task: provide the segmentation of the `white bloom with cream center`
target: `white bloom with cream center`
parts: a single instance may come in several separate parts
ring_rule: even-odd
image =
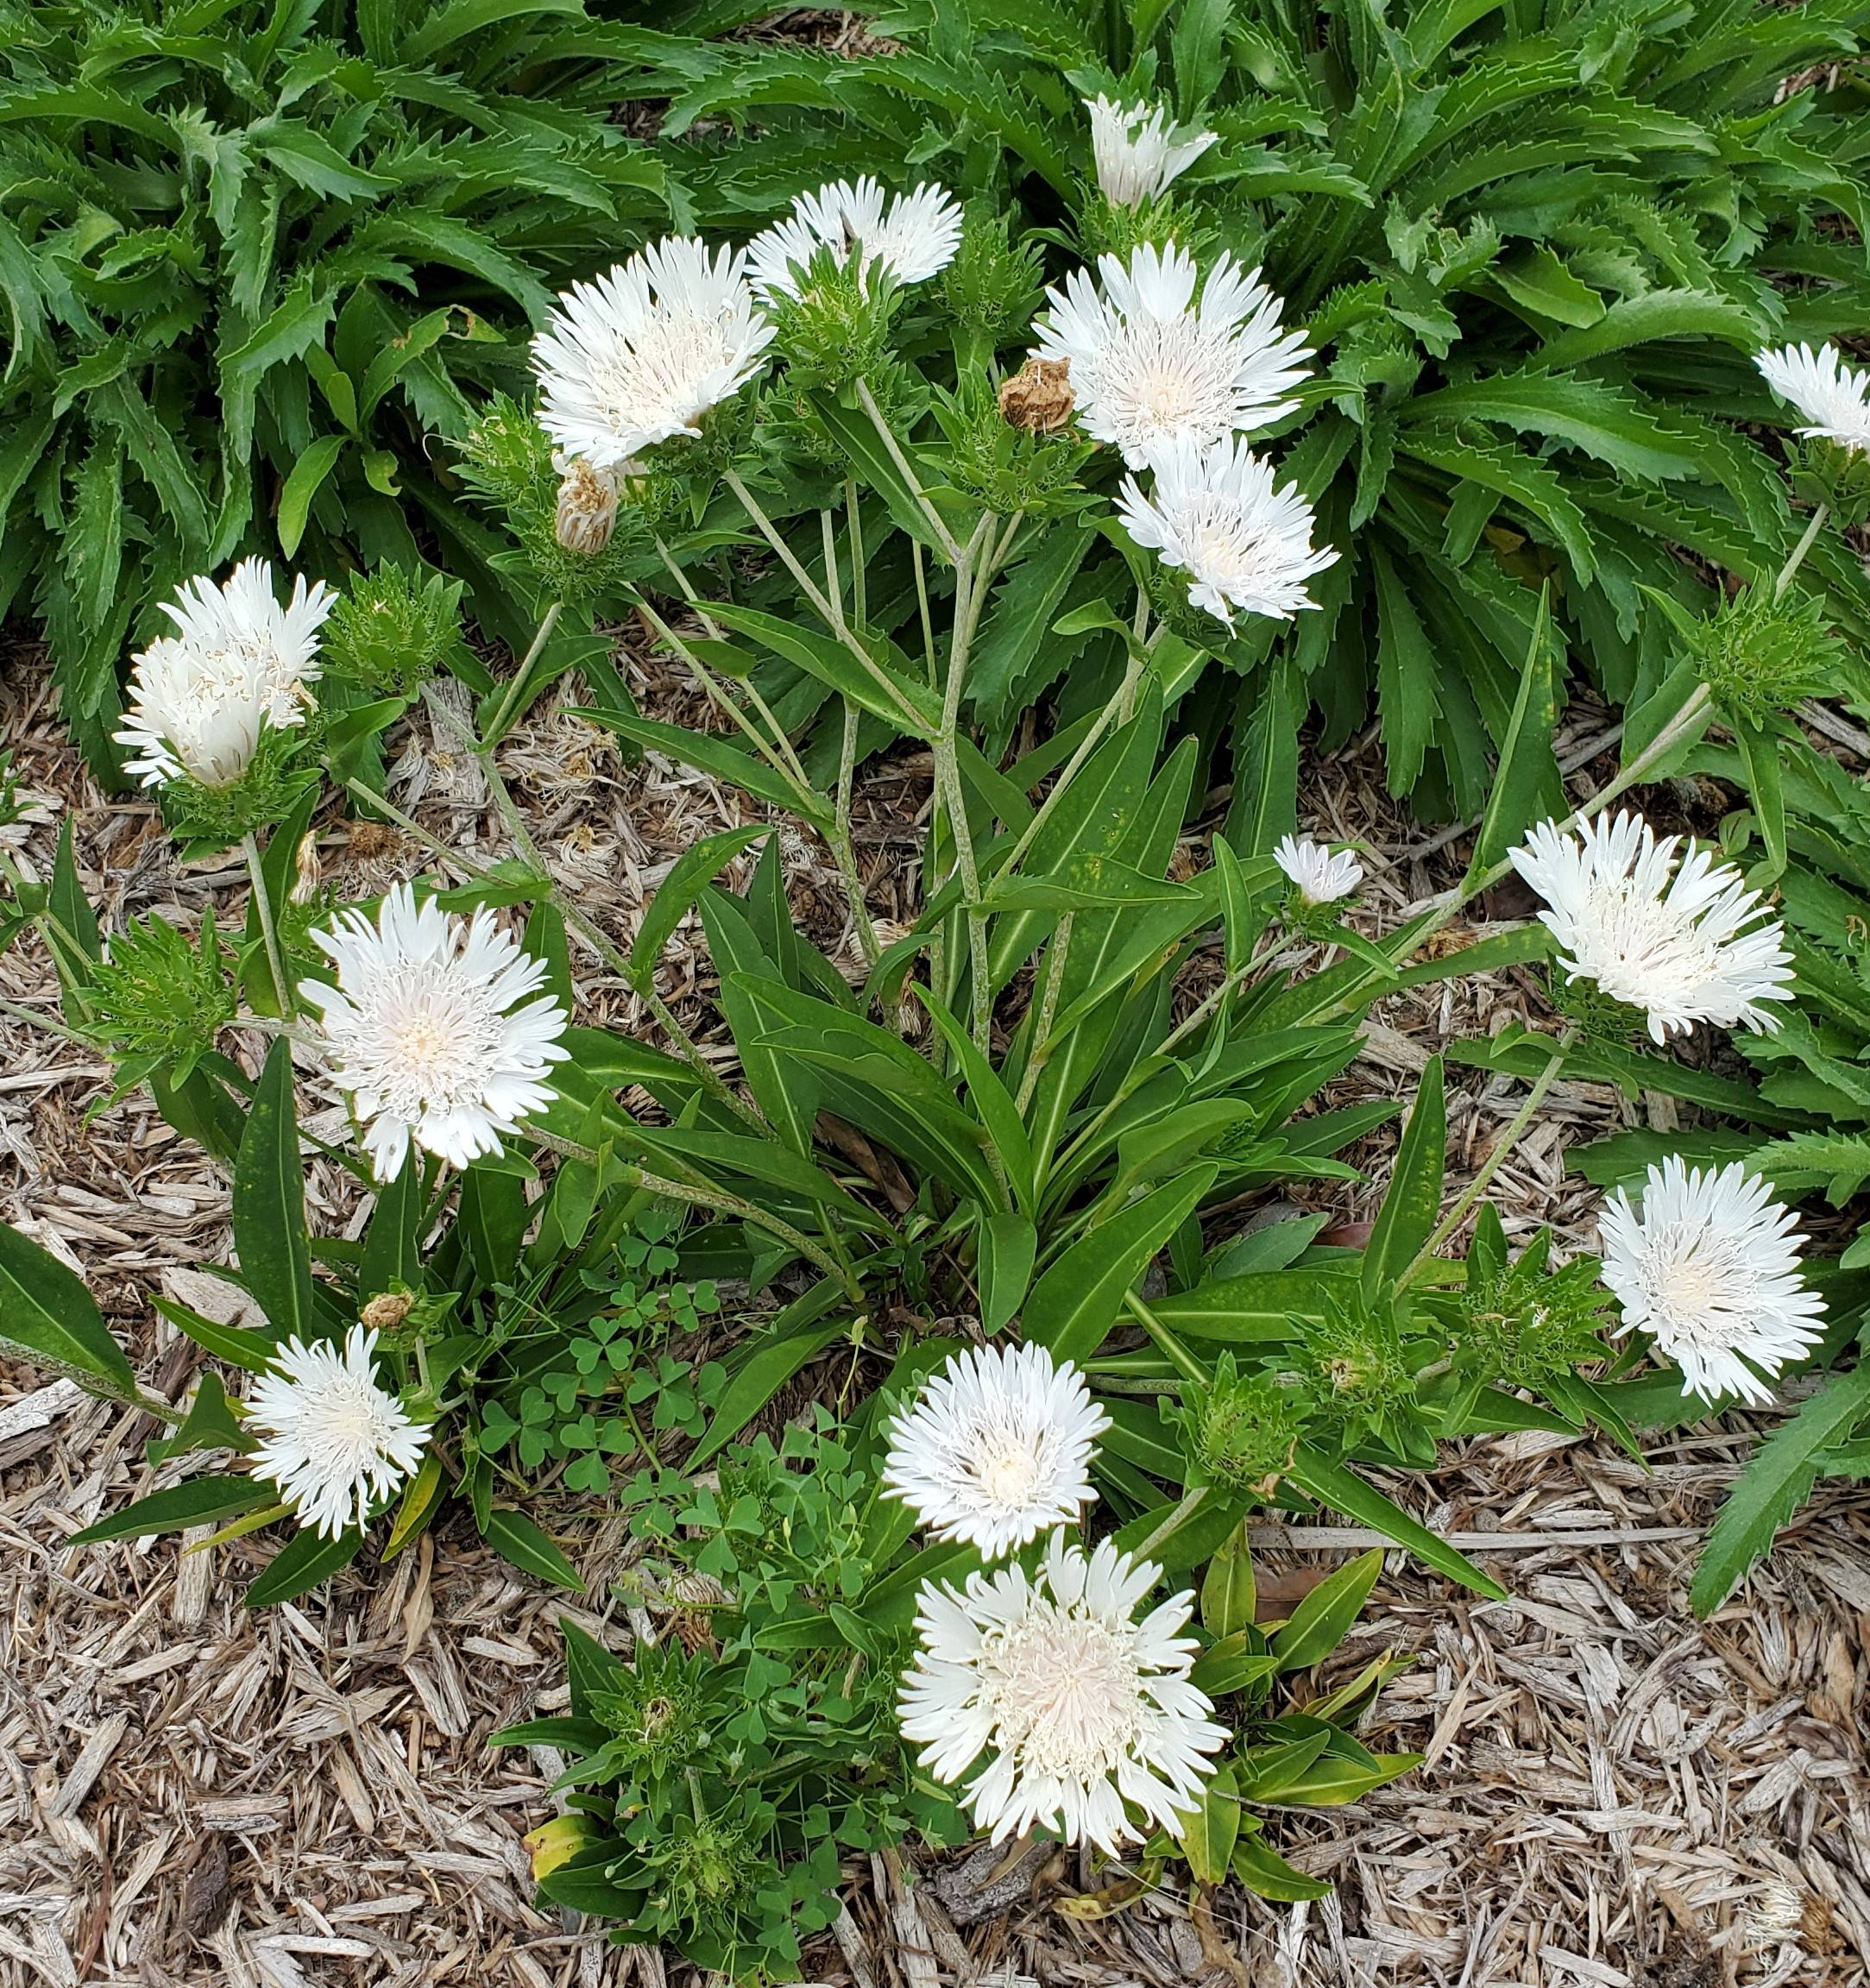
[[[904,1737],[922,1746],[918,1760],[944,1783],[955,1784],[985,1756],[961,1797],[995,1842],[1042,1825],[1072,1844],[1087,1841],[1111,1853],[1157,1828],[1181,1828],[1212,1770],[1212,1756],[1230,1736],[1212,1717],[1212,1703],[1188,1678],[1196,1640],[1184,1634],[1193,1597],[1182,1592],[1137,1621],[1136,1610],[1162,1575],[1155,1563],[1134,1562],[1106,1539],[1090,1554],[1054,1532],[1036,1577],[1015,1565],[968,1577],[965,1591],[925,1582],[918,1597],[918,1659],[904,1677],[898,1712]]]
[[[1870,453],[1870,373],[1844,364],[1837,348],[1828,343],[1816,350],[1803,343],[1759,354],[1756,366],[1775,393],[1795,407],[1809,425],[1797,429],[1802,437],[1828,439],[1857,453]]]
[[[1768,1183],[1737,1162],[1722,1168],[1689,1168],[1678,1155],[1648,1167],[1639,1214],[1621,1188],[1607,1204],[1600,1219],[1603,1281],[1621,1305],[1622,1327],[1651,1336],[1655,1349],[1681,1369],[1686,1393],[1709,1400],[1731,1393],[1759,1404],[1773,1399],[1754,1368],[1773,1375],[1818,1342],[1824,1300],[1802,1285],[1794,1215],[1772,1202]]]
[[[365,1142],[379,1180],[394,1179],[412,1142],[457,1167],[500,1149],[502,1134],[516,1131],[519,1119],[548,1105],[554,1094],[545,1080],[551,1064],[564,1059],[565,1011],[550,994],[539,994],[547,968],[499,929],[484,907],[468,919],[444,912],[432,899],[418,905],[409,884],[399,884],[385,896],[377,924],[355,908],[312,938],[334,963],[337,985],[307,980],[299,989],[304,1003],[321,1011],[321,1032],[334,1079],[367,1127]]]
[[[962,227],[962,211],[945,190],[930,182],[891,199],[886,210],[885,191],[875,179],[866,175],[854,182],[839,181],[796,197],[788,217],[753,238],[746,250],[752,286],[763,298],[797,294],[797,270],[808,267],[815,255],[828,247],[841,266],[853,251],[859,255],[860,272],[879,266],[900,286],[923,282],[946,267],[958,249]]]
[[[162,609],[176,625],[175,635],[161,637],[134,659],[125,723],[114,737],[131,755],[125,766],[148,788],[187,776],[210,787],[225,787],[245,772],[266,725],[286,729],[302,725],[310,700],[309,685],[319,676],[318,632],[335,601],[326,585],[295,577],[290,602],[279,604],[271,563],[256,557],[239,563],[223,587],[203,576],[188,581]]]
[[[1112,205],[1135,209],[1160,196],[1219,138],[1218,133],[1185,132],[1169,119],[1166,109],[1140,101],[1126,107],[1100,94],[1095,100],[1084,100],[1090,119],[1094,163],[1099,190]]]
[[[1088,1472],[1098,1439],[1110,1425],[1110,1418],[1092,1402],[1083,1377],[1070,1362],[1059,1367],[1044,1347],[966,1349],[927,1382],[913,1403],[892,1419],[882,1481],[940,1538],[973,1543],[987,1559],[998,1559],[1050,1527],[1074,1520],[1094,1497]]]
[[[1313,547],[1314,515],[1311,504],[1294,484],[1276,488],[1272,468],[1235,436],[1208,450],[1184,434],[1150,452],[1155,482],[1147,497],[1134,475],[1124,478],[1118,504],[1122,521],[1137,544],[1157,551],[1164,564],[1188,574],[1190,601],[1232,628],[1235,610],[1282,620],[1314,606],[1305,582],[1338,559],[1335,549]]]
[[[774,328],[755,305],[742,250],[712,253],[697,239],[670,237],[648,248],[590,283],[576,283],[563,295],[532,346],[532,367],[541,386],[538,419],[556,444],[570,456],[584,458],[598,469],[620,469],[645,450],[677,435],[698,433],[702,416],[736,393],[759,371]]]
[[[1118,447],[1131,469],[1143,468],[1152,452],[1182,437],[1211,448],[1235,432],[1257,433],[1295,409],[1288,392],[1309,376],[1304,332],[1281,330],[1281,301],[1260,280],[1259,271],[1243,272],[1225,252],[1209,270],[1196,304],[1198,267],[1186,251],[1172,244],[1136,248],[1127,264],[1113,255],[1099,258],[1099,287],[1082,268],[1046,294],[1050,313],[1040,330],[1039,357],[1068,362],[1078,418],[1086,434]]]
[[[275,1351],[274,1370],[257,1378],[248,1404],[249,1425],[263,1438],[249,1457],[253,1473],[275,1484],[286,1500],[296,1502],[300,1524],[331,1538],[364,1523],[372,1507],[387,1497],[417,1471],[430,1438],[429,1428],[412,1420],[399,1397],[378,1385],[375,1367],[375,1333],[359,1324],[353,1325],[342,1345],[288,1338]]]
[[[1539,916],[1563,949],[1559,963],[1568,978],[1594,980],[1610,997],[1642,1011],[1657,1044],[1700,1022],[1771,1032],[1779,1020],[1763,1003],[1791,1001],[1793,974],[1782,928],[1733,865],[1718,864],[1706,848],[1691,848],[1677,865],[1680,836],[1657,837],[1640,816],[1621,810],[1611,822],[1596,820],[1569,832],[1549,821],[1537,825],[1509,858],[1516,871],[1547,903]]]
[[[1357,856],[1348,849],[1334,852],[1309,837],[1288,835],[1283,837],[1274,851],[1274,862],[1298,891],[1305,905],[1318,907],[1337,903],[1354,894],[1364,881],[1365,873]]]

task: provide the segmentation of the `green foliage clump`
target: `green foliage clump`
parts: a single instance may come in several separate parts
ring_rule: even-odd
[[[412,698],[456,654],[463,639],[460,614],[462,583],[435,572],[419,576],[400,564],[388,562],[370,573],[355,575],[335,604],[321,636],[325,681],[321,683],[321,701],[330,701],[331,678],[335,676],[368,699]]]
[[[0,176],[9,186],[4,256],[9,345],[0,399],[0,612],[30,608],[47,630],[67,720],[98,765],[111,766],[120,655],[167,628],[156,609],[185,579],[259,550],[327,573],[386,560],[419,565],[418,533],[438,534],[463,576],[478,576],[471,538],[452,526],[432,438],[459,437],[489,387],[524,377],[524,340],[562,281],[598,267],[665,213],[663,164],[608,121],[604,61],[555,53],[563,19],[497,20],[405,0],[356,9],[331,0],[286,8],[251,0],[202,11],[163,0],[0,0]]]
[[[168,921],[154,915],[134,920],[110,941],[107,957],[95,964],[86,997],[87,1031],[119,1058],[119,1089],[131,1089],[158,1068],[178,1082],[185,1082],[202,1057],[213,1051],[221,1031],[234,1021],[239,1005],[230,953],[221,940],[211,915],[205,916],[195,943]]]
[[[1192,1483],[1209,1484],[1262,1498],[1269,1497],[1290,1466],[1306,1423],[1305,1402],[1272,1375],[1252,1370],[1242,1373],[1231,1352],[1221,1354],[1207,1382],[1189,1384],[1178,1405],[1164,1404],[1164,1416],[1179,1428]]]

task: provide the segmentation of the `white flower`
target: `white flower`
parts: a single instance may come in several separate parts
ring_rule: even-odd
[[[1336,903],[1355,893],[1364,881],[1365,871],[1355,854],[1348,849],[1333,852],[1308,836],[1288,835],[1283,837],[1273,852],[1275,865],[1297,889],[1305,905],[1317,907]]]
[[[1815,352],[1809,345],[1800,344],[1760,353],[1755,361],[1759,369],[1776,394],[1793,406],[1810,425],[1796,431],[1803,437],[1826,438],[1855,452],[1870,453],[1870,374],[1843,364],[1838,349],[1829,343]]]
[[[1761,1003],[1790,1001],[1792,975],[1782,927],[1733,865],[1716,864],[1707,849],[1691,849],[1676,868],[1678,835],[1659,840],[1641,817],[1623,810],[1608,825],[1600,819],[1569,833],[1549,821],[1537,825],[1509,858],[1515,870],[1550,907],[1539,915],[1567,956],[1559,960],[1568,978],[1592,979],[1610,997],[1645,1012],[1651,1037],[1659,1044],[1699,1021],[1771,1032],[1779,1022]]]
[[[1090,1555],[1054,1532],[1036,1578],[1016,1564],[968,1578],[965,1593],[925,1582],[918,1597],[919,1656],[904,1678],[898,1713],[904,1737],[924,1744],[918,1760],[944,1783],[955,1784],[984,1753],[989,1757],[961,1797],[996,1842],[1042,1824],[1071,1844],[1086,1840],[1111,1853],[1157,1825],[1175,1829],[1195,1804],[1228,1731],[1212,1719],[1212,1703],[1189,1679],[1195,1639],[1179,1634],[1189,1620],[1193,1595],[1182,1592],[1136,1622],[1136,1607],[1161,1576],[1157,1565],[1135,1563],[1106,1539]]]
[[[1048,290],[1049,318],[1040,329],[1039,356],[1067,361],[1079,419],[1088,435],[1118,446],[1131,469],[1143,468],[1151,450],[1181,436],[1211,447],[1234,432],[1256,433],[1294,411],[1288,390],[1308,377],[1303,331],[1280,331],[1280,300],[1259,281],[1259,271],[1242,272],[1225,253],[1210,269],[1195,306],[1198,266],[1178,245],[1136,248],[1127,266],[1114,255],[1099,261],[1101,293],[1084,269],[1073,272],[1063,288]]]
[[[331,1538],[363,1523],[375,1506],[415,1473],[429,1440],[430,1429],[411,1419],[399,1397],[378,1386],[375,1373],[375,1333],[359,1324],[353,1325],[342,1345],[289,1338],[274,1350],[274,1370],[258,1378],[248,1403],[249,1426],[265,1432],[249,1460],[255,1474],[276,1484],[285,1500],[297,1501],[299,1522]]]
[[[1311,504],[1294,484],[1275,489],[1274,470],[1236,436],[1209,448],[1182,434],[1149,451],[1155,475],[1153,492],[1146,497],[1134,475],[1124,479],[1118,503],[1122,521],[1137,544],[1156,550],[1164,563],[1189,574],[1191,602],[1232,627],[1234,609],[1282,620],[1314,606],[1304,582],[1338,560],[1336,550],[1312,546],[1314,516]]]
[[[384,897],[378,925],[354,908],[312,937],[335,964],[337,985],[301,982],[300,998],[321,1011],[323,1042],[332,1060],[332,1076],[367,1127],[365,1142],[379,1180],[393,1180],[403,1164],[411,1141],[458,1167],[500,1149],[501,1134],[517,1130],[517,1120],[549,1104],[554,1093],[544,1081],[551,1065],[568,1054],[559,1041],[568,1016],[551,995],[538,995],[547,969],[497,928],[484,907],[469,920],[446,913],[431,899],[419,906],[408,884],[400,883]]]
[[[909,194],[894,196],[885,211],[884,190],[873,177],[865,176],[853,182],[840,181],[796,197],[790,216],[753,238],[746,251],[752,285],[762,298],[798,293],[795,267],[805,268],[821,249],[830,247],[841,266],[853,248],[859,253],[861,272],[878,264],[900,285],[920,283],[939,273],[954,257],[962,230],[962,211],[943,188],[928,182]]]
[[[1620,1188],[1600,1217],[1603,1281],[1621,1305],[1623,1329],[1644,1331],[1684,1375],[1684,1393],[1710,1399],[1732,1393],[1761,1404],[1773,1398],[1753,1368],[1773,1375],[1817,1342],[1824,1301],[1800,1282],[1794,1215],[1772,1202],[1767,1183],[1737,1162],[1721,1169],[1688,1168],[1678,1155],[1647,1168],[1640,1216]]]
[[[1087,1472],[1097,1439],[1110,1425],[1110,1417],[1092,1403],[1082,1375],[1070,1362],[1057,1367],[1046,1348],[1026,1347],[965,1349],[929,1381],[913,1404],[893,1418],[882,1481],[940,1538],[973,1543],[989,1560],[1001,1557],[1047,1529],[1074,1519],[1094,1496]]]
[[[745,252],[724,250],[715,255],[697,239],[668,237],[589,283],[577,283],[564,294],[532,346],[532,368],[542,387],[538,419],[558,448],[601,469],[620,468],[641,451],[675,435],[698,432],[702,416],[740,390],[759,369],[774,328],[758,310],[745,275]]]
[[[311,683],[319,676],[317,637],[335,599],[324,584],[296,577],[288,605],[278,604],[271,563],[257,557],[242,561],[220,588],[205,576],[192,579],[163,607],[179,632],[159,638],[134,660],[126,720],[115,740],[136,754],[125,764],[148,788],[188,776],[211,787],[224,787],[241,777],[256,750],[263,725],[289,729],[303,723]]]
[[[1126,108],[1100,94],[1095,101],[1084,100],[1090,116],[1095,169],[1100,191],[1112,205],[1136,208],[1162,195],[1174,180],[1218,140],[1218,134],[1201,132],[1182,136],[1162,107],[1138,102]]]

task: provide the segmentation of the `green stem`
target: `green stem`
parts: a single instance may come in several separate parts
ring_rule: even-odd
[[[1025,1066],[1016,1100],[1016,1108],[1023,1118],[1048,1055],[1048,1035],[1056,1013],[1073,930],[1074,914],[1069,909],[1061,915],[1048,956],[1045,979]]]
[[[639,596],[639,604],[657,633],[683,661],[711,702],[734,724],[768,765],[809,792],[803,770],[788,739],[764,702],[753,691],[759,710],[775,733],[772,741],[765,739],[685,641],[649,603]]]
[[[1130,1551],[1130,1557],[1133,1563],[1148,1560],[1149,1554],[1174,1533],[1206,1499],[1210,1488],[1206,1484],[1198,1484],[1187,1488],[1176,1506],[1140,1545]]]
[[[1185,1378],[1204,1387],[1211,1385],[1212,1376],[1199,1364],[1138,1295],[1130,1291],[1124,1299],[1128,1309],[1168,1360]]]
[[[831,632],[897,706],[906,730],[922,736],[926,720],[918,714],[894,678],[876,662],[845,620],[841,612],[818,587],[737,473],[728,468],[722,478]]]
[[[943,552],[952,564],[959,567],[963,558],[963,549],[955,540],[945,519],[923,491],[914,469],[866,381],[859,380],[856,388],[859,400],[912,497],[930,525]]]
[[[242,838],[242,846],[249,871],[255,913],[261,929],[269,972],[282,1016],[289,1021],[296,1015],[296,999],[286,972],[285,958],[268,889],[256,835],[250,832]]]
[[[57,1036],[98,1054],[105,1054],[99,1044],[85,1036],[61,1019],[0,997],[0,1012],[21,1022],[31,1029]]]
[[[1087,760],[1130,695],[1143,665],[1141,657],[1131,656],[1122,684],[1097,716],[1088,732],[1076,747],[1029,823],[1018,838],[1003,868],[1006,874],[1016,871],[1072,779]]]
[[[981,890],[959,764],[957,744],[961,696],[971,645],[989,577],[984,563],[976,569],[992,532],[993,519],[984,514],[957,566],[957,595],[941,723],[933,746],[936,785],[947,809],[962,890],[970,952],[972,1035],[982,1054],[990,1054],[992,1005],[985,915],[979,908]]]
[[[1436,1256],[1443,1245],[1455,1235],[1482,1197],[1542,1104],[1579,1035],[1577,1024],[1569,1024],[1552,1046],[1547,1063],[1514,1116],[1494,1145],[1481,1168],[1414,1258],[1400,1283],[1406,1287],[1423,1266]]]
[[[519,714],[514,708],[526,691],[531,670],[560,618],[564,602],[554,600],[543,616],[533,638],[488,728],[488,739],[497,741]]]
[[[1828,518],[1828,506],[1821,501],[1816,507],[1801,538],[1776,579],[1773,593],[1775,601],[1784,595],[1822,529]]]
[[[911,538],[910,546],[913,569],[929,683],[931,689],[936,685],[938,673],[929,601],[922,547],[919,541]]]
[[[721,630],[708,611],[708,604],[696,591],[685,573],[676,560],[664,541],[658,535],[654,541],[658,556],[676,582],[683,596],[700,616],[709,639],[721,639]]]

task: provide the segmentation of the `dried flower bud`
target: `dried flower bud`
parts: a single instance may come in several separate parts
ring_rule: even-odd
[[[360,1315],[362,1324],[375,1331],[392,1331],[402,1324],[411,1311],[414,1300],[406,1293],[384,1293],[373,1297],[364,1306]]]
[[[565,551],[592,557],[604,550],[610,541],[615,524],[620,484],[616,473],[595,466],[583,458],[556,456],[553,462],[561,476],[555,524],[556,540]]]
[[[1048,434],[1059,431],[1070,421],[1074,406],[1067,359],[1047,359],[1034,354],[1028,356],[1019,371],[1003,384],[998,393],[999,412],[1011,425],[1030,432]]]
[[[671,1580],[667,1591],[674,1609],[670,1625],[689,1655],[718,1650],[718,1638],[711,1619],[714,1614],[727,1606],[731,1598],[720,1582],[704,1572],[691,1569]]]
[[[290,902],[295,905],[305,906],[312,903],[318,896],[322,875],[315,832],[309,832],[299,840],[295,857],[295,881],[289,892]]]

